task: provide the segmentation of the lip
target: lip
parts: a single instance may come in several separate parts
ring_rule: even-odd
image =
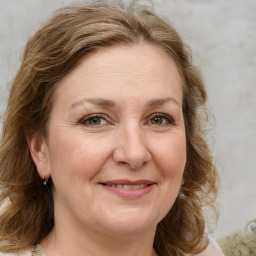
[[[138,199],[150,193],[155,186],[156,182],[149,180],[138,180],[134,181],[123,179],[119,180],[112,180],[100,182],[98,184],[108,191],[125,199]],[[129,186],[135,185],[145,184],[145,187],[138,188],[134,189],[133,188],[125,189],[121,187],[116,187],[119,185],[131,185]]]

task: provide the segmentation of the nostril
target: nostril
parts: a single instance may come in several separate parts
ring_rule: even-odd
[[[121,140],[119,144],[114,150],[113,154],[113,158],[116,163],[120,165],[127,165],[132,169],[136,169],[144,165],[151,159],[151,155],[148,150],[146,143],[142,142],[138,144],[138,139],[134,139],[130,138],[130,139],[126,138],[126,139]]]
[[[141,161],[143,162],[131,163],[130,166],[131,169],[136,169],[145,165],[146,165],[147,161]]]

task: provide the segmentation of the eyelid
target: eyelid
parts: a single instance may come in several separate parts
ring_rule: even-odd
[[[152,119],[152,118],[156,117],[160,117],[166,119],[168,123],[166,124],[160,125],[158,126],[168,125],[172,125],[176,122],[174,120],[170,115],[158,112],[156,113],[154,113],[150,115],[148,121],[145,123],[149,123]]]
[[[78,124],[85,125],[89,126],[94,127],[93,125],[86,124],[86,122],[95,117],[96,117],[100,118],[104,120],[108,123],[111,123],[108,120],[108,116],[106,114],[100,113],[93,113],[95,114],[90,114],[86,116],[85,116],[78,121]],[[106,124],[102,124],[100,125],[95,125],[95,127],[98,126],[102,126]]]
[[[79,119],[77,123],[83,125],[85,125],[89,127],[100,127],[106,125],[111,124],[111,121],[108,119],[110,119],[108,115],[101,113],[94,113],[83,117],[80,119]],[[159,125],[154,125],[157,126],[174,125],[175,123],[174,119],[168,114],[158,112],[150,115],[145,123],[147,125],[153,125],[155,124],[150,124],[150,122],[153,118],[158,117],[165,119],[167,123]],[[92,125],[86,123],[86,122],[95,117],[101,118],[101,119],[106,121],[106,124]]]

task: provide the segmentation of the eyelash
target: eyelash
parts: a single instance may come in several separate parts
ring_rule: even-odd
[[[103,125],[107,124],[106,123],[109,123],[105,114],[92,114],[83,118],[78,122],[79,124],[88,126],[95,127]],[[149,121],[148,121],[144,124],[147,124],[157,126],[173,125],[174,124],[174,120],[168,115],[161,113],[155,113],[151,115]],[[152,120],[155,118],[159,118],[162,120],[161,124],[157,125],[152,123]],[[89,122],[95,118],[96,120],[96,118],[100,120],[99,124],[90,124]],[[101,122],[103,121],[107,122],[104,124],[101,123]],[[164,125],[162,122],[164,122],[165,121]]]
[[[172,119],[169,115],[168,115],[161,113],[153,113],[155,114],[151,115],[149,122],[151,121],[152,122],[153,119],[156,118],[161,118],[161,119],[166,121],[166,123],[164,124],[161,123],[160,125],[156,125],[154,126],[158,126],[173,125],[174,123],[173,117]],[[155,125],[151,123],[150,126],[151,125]]]
[[[81,119],[78,123],[83,125],[92,126],[99,126],[102,124],[90,124],[89,122],[95,118],[95,119],[97,118],[101,120],[102,121],[103,119],[106,123],[107,121],[108,123],[107,118],[103,117],[107,115],[102,114],[92,114],[90,115],[89,115]]]

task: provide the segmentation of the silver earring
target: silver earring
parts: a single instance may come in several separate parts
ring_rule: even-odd
[[[179,193],[178,192],[178,196],[179,198],[184,200],[186,197],[183,191],[182,190],[182,186],[184,185],[185,181],[184,182],[184,178],[183,176],[182,181]]]
[[[186,198],[185,194],[181,191],[179,191],[178,196],[180,199],[184,200]]]
[[[45,176],[45,174],[43,174],[43,185],[46,186],[48,181],[48,178],[46,181]]]

